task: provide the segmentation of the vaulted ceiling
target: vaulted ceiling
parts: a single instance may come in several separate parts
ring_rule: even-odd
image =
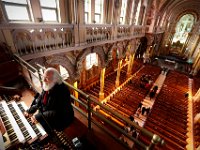
[[[173,17],[175,16],[178,16],[184,13],[191,13],[195,14],[197,19],[199,19],[200,13],[200,0],[155,0],[157,4],[157,11],[161,16],[166,12],[167,15],[169,20],[177,19]]]

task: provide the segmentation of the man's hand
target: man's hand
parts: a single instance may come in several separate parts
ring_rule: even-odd
[[[35,117],[36,116],[32,116],[31,119],[32,123],[37,124],[38,122]]]
[[[32,117],[32,114],[29,114],[26,110],[24,113],[25,118],[26,117]]]

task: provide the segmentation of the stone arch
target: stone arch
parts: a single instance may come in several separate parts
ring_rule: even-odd
[[[126,57],[129,57],[132,53],[132,48],[133,50],[132,46],[133,47],[132,43],[131,39],[130,42],[129,40],[125,48],[125,53]]]
[[[130,41],[124,41],[123,44],[123,48],[122,55],[124,59],[126,56],[127,51],[131,50],[130,49]]]
[[[33,59],[27,62],[30,64],[35,67],[36,62],[37,63],[40,64],[40,65],[45,67],[45,58],[44,57],[40,57],[40,58]]]
[[[107,56],[112,58],[111,61],[114,57],[114,59],[117,58],[117,49],[118,47],[116,45],[115,43],[108,52],[109,53],[107,54],[111,56]]]
[[[110,57],[113,56],[111,57],[115,56],[116,53],[116,58],[119,59],[123,57],[123,55],[124,47],[122,42],[120,42],[113,44],[113,45],[108,52],[108,55],[112,55],[107,57]]]
[[[55,65],[57,64],[61,65],[67,70],[69,74],[69,78],[71,79],[75,79],[76,78],[76,74],[75,67],[71,64],[70,60],[66,57],[58,55],[54,56],[46,62],[51,65]]]
[[[123,42],[118,42],[117,45],[118,59],[125,57],[124,56],[124,47]]]
[[[130,52],[132,54],[134,54],[136,51],[136,39],[132,39],[129,43],[131,45]]]
[[[103,48],[100,46],[96,46],[98,47],[91,47],[86,49],[82,51],[77,58],[77,63],[76,61],[77,65],[76,63],[77,70],[79,73],[79,75],[83,67],[82,65],[82,61],[84,60],[87,55],[93,52],[97,53],[99,57],[101,62],[100,62],[102,67],[105,66],[105,54]]]

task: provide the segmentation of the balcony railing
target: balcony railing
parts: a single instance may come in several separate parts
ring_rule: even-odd
[[[85,26],[86,34],[86,42],[89,43],[100,41],[102,41],[111,40],[112,34],[112,26],[110,25],[87,25]]]
[[[14,29],[12,33],[13,39],[17,53],[20,55],[25,55],[27,54],[40,52],[52,50],[74,46],[74,32],[73,25],[43,25],[43,24],[39,26],[33,26],[29,27],[25,26],[24,27],[23,29],[19,28]]]
[[[76,49],[80,46],[84,46],[87,47],[89,43],[102,42],[112,42],[123,39],[123,38],[127,39],[131,39],[137,37],[141,37],[145,35],[145,27],[143,26],[116,25],[118,26],[107,24],[97,24],[81,25],[79,26],[71,24],[14,24],[4,24],[0,26],[0,29],[10,31],[13,42],[14,48],[15,48],[15,52],[21,56],[29,55],[41,52],[44,52],[56,50],[58,51],[62,48],[62,51],[69,49],[70,50]],[[78,29],[77,31],[77,27],[79,27]]]
[[[123,144],[126,148],[131,149],[135,148],[135,146],[140,148],[139,149],[149,150],[154,149],[155,145],[158,144],[164,145],[164,140],[157,135],[152,133],[144,128],[141,127],[135,123],[126,118],[117,112],[106,106],[82,91],[76,88],[70,84],[66,82],[65,83],[70,89],[75,91],[79,93],[78,95],[82,95],[84,97],[84,101],[83,99],[81,100],[71,95],[71,97],[74,101],[79,103],[81,105],[86,108],[86,112],[84,111],[74,104],[72,104],[74,109],[84,117],[88,120],[88,129],[91,130],[93,124],[94,124],[118,141],[119,143]],[[135,138],[130,135],[124,130],[117,125],[117,124],[113,122],[108,118],[103,115],[92,107],[93,105],[98,106],[99,109],[107,111],[113,119],[122,121],[126,124],[128,124],[134,127],[138,130],[138,133],[142,134],[146,137],[151,139],[151,143],[146,144],[136,138]],[[34,77],[41,81],[42,76],[43,75],[39,73],[38,69],[35,68],[19,57],[15,55],[16,60],[17,60],[24,70],[30,75],[30,74],[34,74],[34,71],[37,72],[37,76]],[[115,135],[117,134],[115,133],[122,134],[130,141],[134,143],[134,147],[130,147],[124,142],[123,142],[119,139],[119,135]],[[112,127],[112,130],[111,130],[105,126],[102,125],[101,122],[105,122],[110,126]],[[28,78],[27,82],[31,85],[29,86],[33,87],[34,83],[30,80]],[[35,89],[39,92],[41,92],[41,90]]]
[[[138,37],[136,36],[140,37],[145,35],[145,30],[146,28],[142,26],[135,26],[134,25],[132,34],[134,37]]]

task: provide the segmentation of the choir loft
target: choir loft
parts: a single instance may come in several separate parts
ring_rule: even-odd
[[[0,149],[76,149],[139,149],[180,150],[200,150],[200,71],[200,0],[0,0],[0,104]],[[54,67],[61,75],[71,94],[71,101],[75,115],[73,123],[68,127],[61,131],[54,130],[55,137],[49,136],[40,123],[35,124],[31,119],[24,116],[24,112],[28,109],[36,93],[42,93],[43,77],[45,68]]]

